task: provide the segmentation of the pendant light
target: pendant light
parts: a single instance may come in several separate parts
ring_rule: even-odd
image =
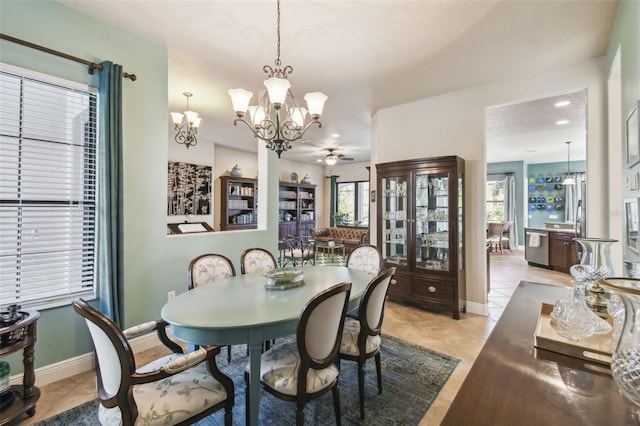
[[[571,141],[568,141],[564,143],[568,144],[567,145],[567,149],[568,153],[567,158],[567,175],[563,182],[563,185],[575,185],[575,181],[571,174],[570,169],[570,147]]]

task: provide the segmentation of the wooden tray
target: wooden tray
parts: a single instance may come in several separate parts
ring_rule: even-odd
[[[611,343],[612,339],[611,332],[604,334],[593,335],[589,337],[575,341],[562,337],[557,333],[558,327],[550,315],[553,309],[553,305],[542,303],[534,336],[534,346],[543,349],[559,353],[577,358],[610,366],[611,362]],[[607,319],[611,324],[611,318]]]

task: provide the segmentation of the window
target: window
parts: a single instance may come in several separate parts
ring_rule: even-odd
[[[334,218],[337,224],[357,226],[368,226],[369,220],[369,181],[356,181],[354,182],[343,182],[337,183],[337,204],[336,214]]]
[[[489,177],[487,180],[486,194],[487,216],[487,220],[494,221],[504,221],[504,180],[489,180]]]
[[[0,299],[4,306],[15,302],[23,307],[44,308],[62,304],[78,296],[93,296],[94,281],[96,197],[96,137],[97,95],[95,90],[76,84],[26,72],[17,72],[4,66],[0,72],[0,222]]]

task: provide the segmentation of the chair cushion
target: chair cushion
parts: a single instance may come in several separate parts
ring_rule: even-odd
[[[296,395],[297,391],[297,376],[300,357],[298,351],[296,342],[292,341],[273,347],[261,355],[261,367],[260,376],[263,383],[279,392],[289,395]],[[332,364],[331,366],[321,370],[309,369],[307,376],[307,393],[312,393],[317,392],[331,385],[337,379],[339,371],[336,365]]]
[[[134,424],[147,426],[176,424],[185,420],[226,399],[227,395],[223,386],[210,375],[204,362],[168,378],[155,382],[133,386],[133,395],[138,407],[139,415]],[[122,425],[121,413],[118,407],[108,409],[99,405],[99,420],[101,425]],[[153,370],[181,354],[173,355],[164,357],[138,369],[137,373]]]
[[[360,331],[360,324],[359,320],[348,317],[345,320],[340,348],[339,352],[342,354],[356,356],[360,354],[358,346],[358,338]],[[378,335],[374,336],[367,336],[365,347],[366,354],[369,354],[377,350],[381,344],[381,337]]]

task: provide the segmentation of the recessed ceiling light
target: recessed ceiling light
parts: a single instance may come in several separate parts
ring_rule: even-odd
[[[569,120],[558,120],[557,122],[556,120],[556,125],[564,125],[569,123]]]
[[[336,133],[334,133],[330,136],[334,138],[339,138],[340,136],[340,134]]]
[[[562,100],[564,101],[559,101],[554,104],[555,107],[564,107],[569,105],[572,103],[568,100]]]

